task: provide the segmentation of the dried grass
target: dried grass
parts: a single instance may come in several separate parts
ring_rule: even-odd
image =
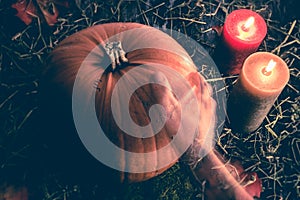
[[[284,59],[289,66],[291,77],[289,83],[273,106],[261,127],[255,132],[248,135],[242,135],[232,132],[227,123],[217,139],[217,148],[228,156],[228,158],[241,160],[246,167],[246,171],[257,171],[263,182],[263,188],[262,199],[295,199],[300,198],[300,136],[299,129],[300,115],[299,80],[300,74],[299,37],[300,23],[299,19],[283,18],[292,7],[285,7],[284,2],[279,0],[257,1],[236,0],[232,1],[205,0],[201,1],[147,1],[143,0],[99,1],[77,1],[70,10],[59,18],[59,22],[53,27],[46,27],[37,17],[32,24],[26,27],[14,20],[17,26],[12,27],[2,19],[0,37],[1,45],[0,54],[0,181],[11,181],[11,177],[6,173],[16,170],[20,173],[12,175],[17,183],[30,182],[32,173],[27,168],[40,161],[35,156],[36,146],[42,148],[34,142],[36,135],[25,128],[38,112],[38,87],[45,58],[58,43],[71,34],[88,27],[98,24],[119,21],[127,21],[138,22],[149,25],[179,31],[191,37],[212,53],[217,43],[217,34],[212,27],[222,24],[227,14],[236,9],[247,8],[257,11],[265,18],[268,25],[268,35],[260,47],[260,51],[267,51],[275,53]],[[197,185],[190,179],[184,166],[178,164],[160,176],[149,181],[128,186],[119,195],[114,191],[108,191],[96,184],[66,182],[60,178],[60,174],[43,174],[42,180],[30,183],[38,198],[43,200],[58,199],[119,199],[202,199],[201,186]],[[226,81],[225,91],[229,92],[237,76],[218,78],[213,75],[207,79],[212,84],[219,81]],[[3,16],[10,16],[7,2],[0,2],[0,10]]]

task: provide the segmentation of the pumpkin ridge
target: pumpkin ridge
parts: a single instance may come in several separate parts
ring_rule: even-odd
[[[170,95],[171,91],[167,92],[163,100],[163,93],[168,90],[161,85],[156,88],[151,84],[147,84],[140,88],[133,94],[133,98],[128,106],[132,106],[132,119],[139,124],[143,125],[149,122],[149,116],[148,112],[151,104],[156,103],[164,106],[170,104],[166,109],[171,118],[170,123],[166,125],[156,134],[143,139],[126,134],[121,129],[114,118],[111,105],[113,90],[121,77],[128,74],[130,70],[136,67],[142,67],[146,70],[138,73],[138,77],[131,77],[128,84],[134,84],[139,82],[138,78],[143,81],[157,73],[158,66],[166,66],[161,68],[170,82],[180,80],[172,76],[172,72],[168,73],[169,69],[178,74],[184,79],[191,72],[196,70],[194,65],[186,52],[173,38],[159,30],[148,26],[135,23],[108,23],[94,26],[78,32],[64,39],[50,54],[44,80],[53,88],[58,87],[60,91],[51,91],[57,100],[56,94],[61,91],[64,96],[60,96],[60,100],[55,105],[55,111],[66,110],[70,120],[62,118],[61,123],[72,120],[72,99],[75,89],[82,97],[82,104],[88,108],[90,104],[91,95],[95,95],[94,100],[97,119],[109,140],[121,149],[131,152],[148,153],[148,157],[143,155],[139,160],[132,160],[134,157],[126,157],[128,152],[122,152],[111,155],[118,166],[118,172],[112,170],[121,182],[135,182],[148,179],[164,171],[174,164],[175,160],[171,163],[161,169],[156,170],[156,167],[160,167],[166,159],[172,161],[177,151],[171,147],[168,151],[155,152],[164,147],[171,142],[172,137],[175,133],[177,127],[170,127],[178,124],[180,119],[175,115],[180,112],[180,107],[172,107],[177,99]],[[118,70],[113,71],[109,70],[109,57],[105,51],[105,43],[109,41],[115,41],[116,39],[120,40],[129,62],[119,66]],[[121,100],[124,98],[121,91],[117,100],[118,105],[114,105],[117,113],[122,111],[123,107]],[[155,127],[155,124],[150,124],[148,130],[156,131],[161,127]],[[78,121],[75,122],[73,117],[73,123],[69,125],[76,131]],[[157,123],[163,122],[161,116],[157,115]],[[146,172],[140,173],[134,173],[134,170],[144,171]],[[127,84],[119,87],[126,90]],[[155,92],[160,92],[160,97],[155,96]],[[176,83],[174,87],[180,86],[180,83]],[[59,108],[65,105],[68,109]],[[119,117],[125,117],[122,112]],[[84,119],[83,122],[87,123],[88,119]],[[78,87],[74,89],[75,82]],[[125,32],[130,29],[132,32]],[[81,133],[77,132],[80,138]],[[52,101],[48,99],[49,104]],[[127,123],[125,119],[123,123]],[[110,152],[102,152],[106,154]],[[145,48],[148,46],[152,48]]]
[[[142,153],[148,151],[145,149],[147,149],[145,144],[148,144],[150,138],[142,139],[144,138],[138,138],[127,134],[122,132],[121,134],[124,140],[125,146],[125,150],[129,150],[133,152],[138,153]],[[127,169],[130,169],[135,168],[136,165],[140,165],[145,166],[144,169],[146,169],[147,164],[147,160],[139,160],[139,163],[137,163],[132,160],[128,157],[129,158],[125,158],[126,166]],[[142,103],[143,99],[140,96],[136,90],[132,95],[130,101],[128,110],[129,108],[130,110],[130,106],[133,100],[132,98],[136,98],[140,103],[135,106],[134,109],[135,110],[137,109],[142,111],[147,117],[147,113],[145,113],[145,109],[138,109],[140,106],[144,108],[144,106]],[[138,179],[147,179],[147,175],[146,177],[145,174],[141,173],[125,173],[125,177],[126,182],[131,182],[131,180]],[[126,71],[127,70],[120,70],[119,74],[125,75]],[[136,82],[135,81],[134,77],[130,77],[132,82]],[[134,150],[135,149],[139,151],[132,151],[133,150]],[[128,117],[132,117],[134,116],[130,116]],[[147,143],[144,142],[147,141]]]

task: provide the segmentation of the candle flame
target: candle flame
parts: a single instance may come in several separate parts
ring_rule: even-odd
[[[265,69],[265,72],[271,72],[275,67],[277,63],[272,59],[271,59]]]
[[[255,23],[255,18],[252,16],[250,16],[246,21],[244,25],[243,26],[244,29],[246,30],[250,28],[252,25],[253,27],[254,21]]]
[[[249,40],[249,39],[255,35],[256,31],[256,27],[254,25],[253,27],[255,20],[256,19],[252,16],[251,16],[245,21],[241,21],[239,25],[238,26],[238,31],[239,35],[237,35],[238,38],[245,41]]]

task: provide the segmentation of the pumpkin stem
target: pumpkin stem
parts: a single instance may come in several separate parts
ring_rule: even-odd
[[[118,42],[107,42],[105,46],[106,53],[108,54],[111,60],[112,71],[114,71],[116,69],[116,65],[120,65],[122,61],[123,62],[128,62],[128,60],[125,56],[126,53],[125,52],[122,47],[122,45],[120,41],[116,41]]]

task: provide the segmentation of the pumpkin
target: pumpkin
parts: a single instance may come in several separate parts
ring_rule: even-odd
[[[161,173],[173,165],[192,142],[196,132],[210,125],[213,113],[212,105],[213,99],[208,95],[202,95],[201,91],[208,92],[208,85],[200,74],[186,51],[170,36],[155,28],[135,23],[110,23],[91,27],[76,33],[63,40],[51,53],[47,61],[46,71],[41,84],[43,95],[47,102],[48,113],[54,113],[52,121],[57,120],[55,123],[61,136],[74,131],[76,124],[88,124],[91,117],[86,116],[76,119],[82,110],[87,116],[95,110],[98,123],[109,140],[114,145],[125,151],[141,154],[138,159],[129,158],[124,152],[118,153],[111,152],[109,157],[117,167],[119,182],[136,182],[146,180]],[[85,139],[98,149],[106,145],[92,139]],[[92,131],[87,126],[79,138],[83,141]],[[201,108],[207,111],[202,117],[205,121],[201,123],[198,112]],[[185,123],[182,134],[176,134],[182,125],[182,119]],[[165,109],[158,115],[154,114],[161,108],[157,104],[161,105]],[[178,135],[177,145],[168,145],[174,141]],[[84,112],[89,106],[92,112]],[[67,124],[74,128],[62,128]],[[142,131],[146,129],[150,130],[147,134]],[[76,127],[77,132],[81,132],[80,127]],[[128,104],[123,103],[127,98]],[[115,90],[120,92],[114,95]],[[103,154],[109,151],[104,149]],[[89,153],[94,149],[88,149]],[[132,123],[138,125],[133,127]]]

